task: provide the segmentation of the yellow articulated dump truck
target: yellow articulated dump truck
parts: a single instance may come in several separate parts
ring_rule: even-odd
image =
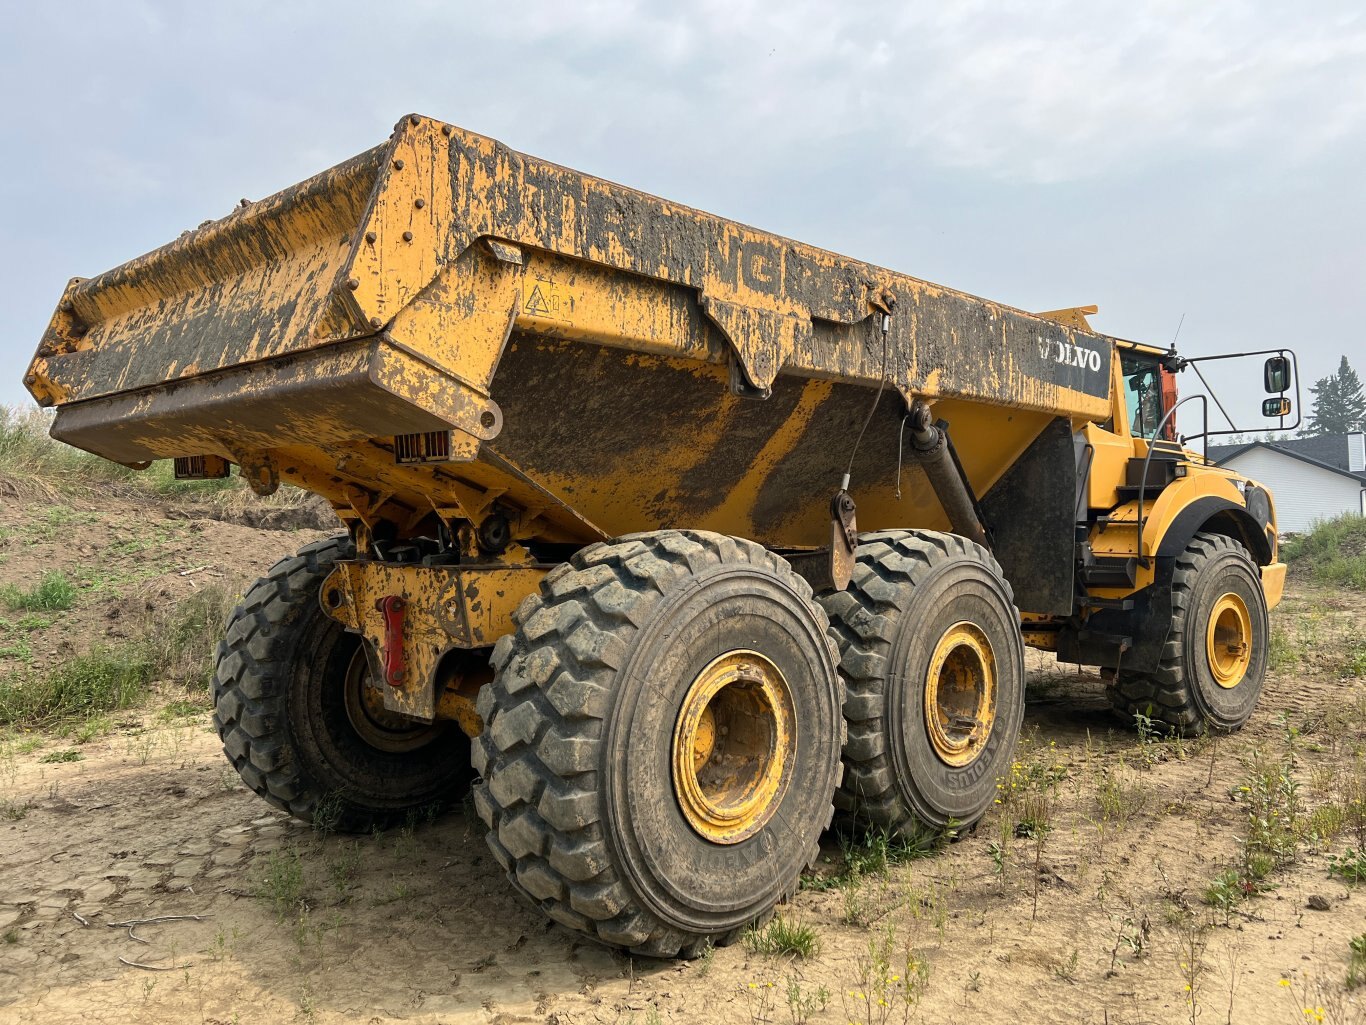
[[[549,163],[440,121],[410,115],[383,144],[97,277],[70,281],[24,379],[38,403],[54,408],[53,437],[129,467],[172,458],[181,478],[240,476],[262,496],[286,482],[329,500],[346,531],[281,562],[249,590],[227,624],[212,689],[225,753],[251,789],[291,815],[363,831],[460,799],[470,784],[493,853],[519,891],[563,926],[645,955],[688,956],[733,938],[793,893],[835,811],[914,841],[979,820],[1012,758],[1025,702],[1025,643],[1104,670],[1117,708],[1189,733],[1238,728],[1254,710],[1267,666],[1268,615],[1284,583],[1271,496],[1260,485],[1207,463],[1175,434],[1177,354],[1094,332],[1085,308],[1030,314],[802,244]],[[1294,355],[1278,350],[1265,363],[1270,415],[1288,414]]]

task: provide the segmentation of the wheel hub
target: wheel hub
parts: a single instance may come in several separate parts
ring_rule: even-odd
[[[982,630],[972,623],[963,620],[949,628],[940,639],[931,658],[924,690],[924,713],[928,736],[935,755],[948,766],[962,767],[971,763],[982,751],[991,733],[995,718],[997,692],[996,663],[990,644]]]
[[[357,649],[348,666],[344,683],[345,709],[348,720],[359,737],[377,750],[395,753],[414,751],[435,740],[447,728],[447,723],[440,721],[430,724],[421,723],[385,709],[381,683],[373,674],[362,643]]]
[[[1208,663],[1215,682],[1224,689],[1232,689],[1242,682],[1250,666],[1252,646],[1251,618],[1246,604],[1240,595],[1228,591],[1216,601],[1209,618],[1206,641]]]
[[[755,834],[770,820],[785,793],[796,748],[796,724],[790,689],[780,670],[770,660],[754,651],[737,650],[718,657],[701,671],[687,690],[674,730],[671,761],[674,787],[681,811],[692,829],[704,838],[718,844],[735,844]]]

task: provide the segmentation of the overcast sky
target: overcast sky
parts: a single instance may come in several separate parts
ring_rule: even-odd
[[[18,381],[67,278],[96,274],[229,210],[241,197],[260,198],[383,140],[402,113],[421,112],[497,138],[519,150],[921,277],[1033,311],[1097,302],[1100,331],[1167,345],[1184,314],[1179,346],[1186,355],[1288,344],[1300,352],[1306,384],[1334,370],[1342,353],[1366,372],[1359,304],[1366,273],[1366,23],[1360,2],[1230,2],[840,3],[424,2],[24,4],[0,0],[0,139],[0,300],[0,402],[26,398]],[[1243,387],[1245,410],[1260,396]]]

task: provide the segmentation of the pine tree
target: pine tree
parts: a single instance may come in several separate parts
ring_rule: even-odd
[[[1346,425],[1345,432],[1360,431],[1366,430],[1366,393],[1356,373],[1343,355],[1338,372],[1339,387]]]
[[[1357,375],[1343,355],[1337,373],[1318,380],[1309,390],[1315,398],[1303,436],[1341,434],[1366,430],[1366,394]]]

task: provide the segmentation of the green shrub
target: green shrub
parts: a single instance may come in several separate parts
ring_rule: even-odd
[[[1356,850],[1349,847],[1342,856],[1330,855],[1328,860],[1330,873],[1338,876],[1351,885],[1366,882],[1366,850]]]
[[[73,749],[67,749],[50,752],[42,756],[38,761],[48,764],[52,764],[73,762],[83,760],[84,756],[80,752]]]
[[[1346,989],[1351,990],[1366,982],[1366,932],[1349,939],[1349,966],[1346,981]]]

